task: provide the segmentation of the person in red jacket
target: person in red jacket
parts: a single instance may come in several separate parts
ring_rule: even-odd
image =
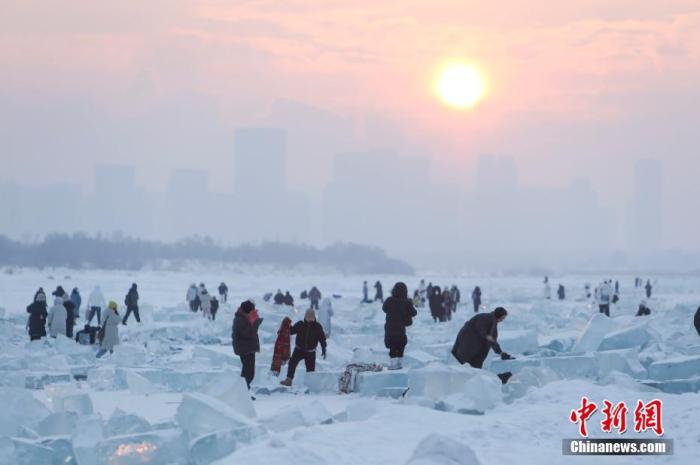
[[[283,364],[290,360],[290,342],[291,326],[292,320],[286,316],[282,322],[277,334],[278,334],[275,344],[273,357],[272,361],[271,370],[276,376],[279,376]]]

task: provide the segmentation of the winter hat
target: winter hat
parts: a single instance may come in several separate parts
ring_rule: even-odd
[[[506,309],[502,307],[499,307],[495,309],[494,312],[496,318],[499,319],[507,315],[508,313]]]
[[[108,305],[108,309],[113,310],[117,310],[118,306],[116,302],[114,301],[110,301]]]
[[[246,300],[240,304],[240,308],[244,313],[248,314],[252,312],[255,308],[254,304],[248,300]]]
[[[313,308],[310,308],[306,310],[304,318],[305,321],[309,320],[312,321],[316,321],[316,316],[315,312]]]

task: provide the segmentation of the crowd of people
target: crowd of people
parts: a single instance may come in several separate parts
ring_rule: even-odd
[[[186,295],[186,299],[188,303],[189,307],[192,312],[197,312],[201,310],[203,317],[213,321],[216,317],[221,302],[226,303],[228,295],[228,287],[223,281],[218,288],[219,296],[218,300],[215,295],[211,295],[207,289],[205,283],[200,283],[198,287],[193,282],[188,289]]]
[[[603,281],[596,287],[592,291],[590,283],[585,283],[584,288],[584,293],[585,299],[591,299],[597,306],[600,313],[610,317],[611,315],[611,307],[619,302],[621,297],[619,280],[608,279]],[[651,309],[648,302],[652,297],[653,286],[652,281],[648,279],[645,284],[642,278],[636,277],[634,281],[635,289],[642,289],[646,298],[640,301],[636,316],[647,316],[651,314]],[[543,282],[543,296],[546,300],[551,298],[551,290],[549,282],[549,277],[545,276]],[[566,300],[566,290],[563,284],[558,284],[557,296],[560,301]]]
[[[28,314],[27,329],[31,341],[39,340],[46,337],[56,338],[60,335],[70,338],[81,344],[92,344],[99,343],[100,349],[97,354],[98,359],[108,352],[112,353],[115,346],[119,344],[119,325],[126,325],[131,314],[135,317],[136,321],[140,323],[140,319],[138,303],[139,299],[137,284],[133,283],[126,294],[124,301],[126,313],[123,318],[119,315],[117,302],[113,301],[107,303],[100,287],[96,285],[90,293],[86,302],[84,327],[74,335],[75,326],[80,317],[83,300],[77,287],[73,288],[69,295],[60,284],[51,294],[53,298],[53,305],[49,308],[47,296],[43,288],[39,288],[34,295],[33,302],[25,308]],[[98,326],[91,326],[92,321],[96,317]]]
[[[85,326],[74,335],[74,329],[84,302],[77,286],[69,294],[59,285],[52,293],[53,305],[49,307],[46,293],[39,287],[27,309],[28,315],[27,329],[31,341],[62,335],[71,338],[82,344],[99,344],[98,358],[112,352],[119,343],[119,325],[126,325],[131,314],[140,324],[138,287],[134,282],[124,297],[125,314],[122,319],[116,301],[107,302],[100,286],[95,286],[85,302]],[[411,299],[405,282],[397,282],[392,288],[390,296],[385,301],[381,281],[375,282],[375,300],[369,300],[367,280],[363,284],[363,303],[381,302],[385,314],[384,341],[390,360],[388,370],[401,369],[405,349],[408,343],[407,329],[418,314],[417,308],[428,306],[434,323],[450,321],[461,301],[461,292],[456,285],[440,287],[421,280]],[[307,372],[315,372],[317,348],[321,346],[321,355],[325,360],[327,352],[327,340],[331,337],[333,309],[331,299],[324,296],[316,286],[301,293],[300,299],[310,301],[301,321],[294,322],[287,316],[283,317],[277,333],[271,367],[272,372],[279,377],[285,364],[288,370],[280,385],[291,386],[299,363],[303,360]],[[474,316],[466,320],[453,345],[452,354],[459,363],[481,369],[490,349],[504,360],[512,360],[512,356],[502,350],[498,342],[498,325],[506,319],[508,312],[501,306],[490,312],[479,312],[483,308],[481,287],[476,286],[471,294]],[[255,358],[260,349],[258,331],[263,321],[253,300],[246,300],[240,304],[233,317],[232,334],[233,351],[241,360],[241,374],[249,388],[255,376]],[[218,287],[218,297],[210,295],[204,283],[190,285],[186,293],[186,300],[192,312],[202,311],[205,318],[215,321],[220,302],[227,302],[229,288],[222,282]],[[620,289],[619,281],[605,280],[592,291],[588,283],[584,288],[586,298],[596,300],[600,313],[610,317],[610,306],[619,301]],[[294,301],[288,290],[284,295],[279,289],[272,300],[275,305],[294,307]],[[643,287],[647,298],[651,298],[652,286],[648,279],[645,286],[638,277],[635,281],[635,288]],[[640,304],[637,316],[651,315],[651,310],[644,299]],[[566,299],[565,287],[559,283],[557,293],[560,300]],[[549,298],[549,278],[545,276],[543,296]],[[700,336],[700,307],[693,321]],[[497,375],[505,385],[512,374],[508,372]],[[264,300],[269,301],[272,295],[267,293]],[[90,326],[94,318],[98,326]],[[291,336],[295,336],[294,345],[291,344]]]

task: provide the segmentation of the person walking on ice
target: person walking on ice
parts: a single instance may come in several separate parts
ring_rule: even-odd
[[[310,308],[306,312],[303,320],[294,324],[291,329],[290,334],[296,335],[295,342],[295,346],[288,367],[287,378],[279,383],[285,386],[291,387],[295,373],[296,368],[300,361],[304,360],[307,373],[315,371],[316,357],[316,348],[320,343],[322,351],[322,357],[326,359],[326,338],[322,327],[316,320],[315,311]]]
[[[110,300],[105,318],[100,331],[100,349],[96,355],[97,358],[100,358],[108,352],[113,354],[114,347],[120,343],[119,336],[119,325],[121,322],[116,302]]]
[[[87,305],[88,314],[87,317],[87,323],[90,324],[93,318],[97,315],[97,322],[99,326],[101,326],[102,320],[102,311],[106,306],[106,304],[104,296],[99,285],[96,285],[89,295]]]
[[[242,367],[241,371],[241,375],[245,380],[249,390],[255,375],[255,354],[260,351],[260,345],[258,331],[263,319],[258,316],[253,303],[249,300],[241,303],[234,317],[232,327],[232,343],[234,353],[240,357]]]
[[[406,284],[402,282],[397,282],[392,290],[391,296],[384,303],[383,310],[386,315],[384,330],[385,330],[385,346],[389,351],[390,362],[389,369],[393,370],[402,368],[402,359],[404,355],[404,350],[408,342],[406,331],[406,327],[411,326],[413,318],[417,316],[417,312],[414,306],[408,298],[408,292]]]
[[[132,283],[132,285],[127,294],[125,298],[125,303],[127,310],[124,318],[122,322],[123,325],[126,325],[129,317],[132,312],[138,324],[141,322],[139,312],[138,302],[139,300],[139,296],[136,283]]]

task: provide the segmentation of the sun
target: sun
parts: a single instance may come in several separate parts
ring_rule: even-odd
[[[474,107],[486,94],[486,85],[485,80],[481,72],[475,66],[463,63],[450,63],[442,68],[438,74],[435,84],[435,92],[442,102],[451,107],[459,109],[466,109]]]

